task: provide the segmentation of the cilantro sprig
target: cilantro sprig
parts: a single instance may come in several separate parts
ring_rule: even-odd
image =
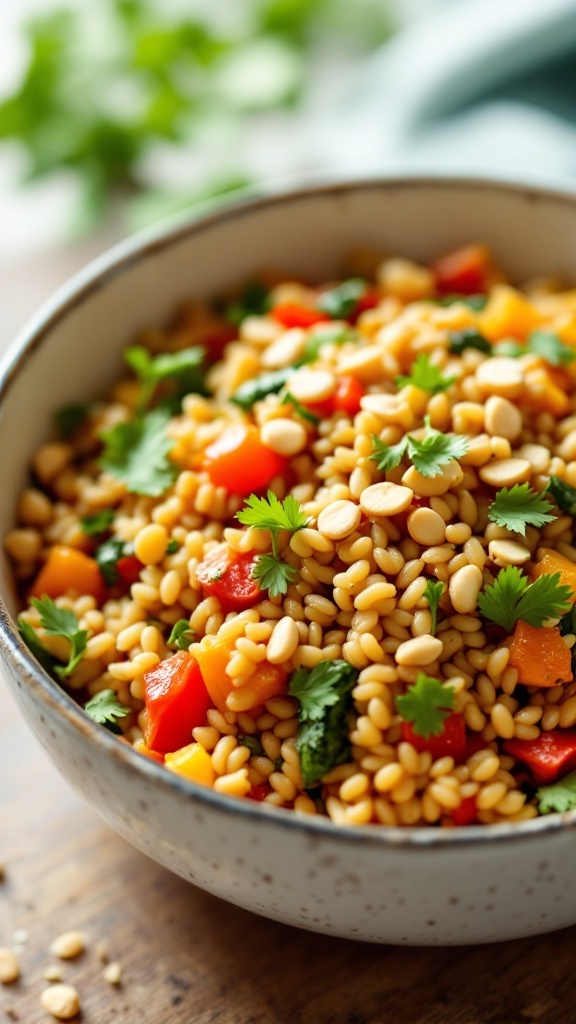
[[[94,514],[81,519],[81,526],[85,535],[89,537],[97,537],[109,529],[116,515],[116,510],[111,508],[105,508]]]
[[[281,400],[283,404],[288,404],[292,406],[296,414],[314,426],[318,425],[320,421],[320,417],[316,415],[304,406],[292,395],[290,391],[287,391],[281,395]]]
[[[351,694],[357,678],[357,670],[344,660],[322,661],[311,671],[301,668],[294,673],[289,682],[289,693],[299,701],[299,724],[296,745],[300,755],[301,769],[305,787],[309,788],[317,783],[336,765],[344,762],[349,754],[348,727],[347,718],[351,700]]]
[[[442,733],[445,720],[454,709],[455,703],[455,696],[452,688],[436,679],[428,676],[424,673],[419,673],[415,684],[409,686],[405,694],[396,697],[395,704],[396,708],[403,718],[411,724],[414,733],[427,739],[431,736],[437,736]]]
[[[40,613],[40,624],[48,636],[62,637],[70,642],[70,650],[67,665],[57,664],[55,658],[47,652],[36,632],[30,625],[21,620],[20,627],[21,635],[34,654],[38,656],[39,647],[48,657],[49,661],[38,658],[49,671],[53,670],[58,677],[64,679],[70,676],[81,660],[86,648],[89,632],[79,628],[78,617],[69,609],[59,608],[49,596],[44,595],[40,598],[33,598],[30,603]]]
[[[576,772],[572,772],[551,785],[538,788],[536,795],[538,802],[538,810],[541,815],[555,812],[562,813],[576,808]]]
[[[432,363],[429,355],[425,353],[420,353],[412,364],[410,376],[398,376],[395,382],[398,390],[411,385],[434,394],[447,390],[454,383],[455,377],[446,377],[437,366]]]
[[[159,407],[141,415],[132,421],[119,423],[102,435],[104,450],[100,460],[100,466],[109,472],[124,484],[128,492],[157,497],[162,495],[172,484],[177,474],[177,467],[167,458],[175,442],[167,434],[167,427],[171,417],[168,410]]]
[[[478,607],[481,615],[505,629],[508,634],[512,633],[516,620],[521,619],[534,626],[542,626],[545,620],[551,618],[559,618],[567,612],[571,605],[572,592],[570,586],[560,584],[561,573],[543,574],[531,583],[521,573],[518,567],[510,565],[500,571],[494,582],[486,586],[478,598]]]
[[[346,320],[355,312],[359,301],[367,290],[367,282],[361,278],[352,278],[344,281],[333,288],[321,293],[316,303],[317,308],[327,314],[333,319]]]
[[[287,592],[288,586],[297,579],[298,571],[294,566],[282,561],[279,551],[279,534],[282,529],[293,533],[305,527],[310,519],[303,513],[297,500],[290,494],[281,502],[271,490],[264,499],[252,494],[246,499],[244,508],[237,513],[236,517],[242,525],[268,530],[271,534],[272,554],[259,554],[255,560],[252,576],[259,581],[261,588],[269,591],[270,597],[276,597]]]
[[[423,591],[423,597],[428,600],[431,616],[431,627],[430,632],[432,636],[436,636],[437,622],[437,615],[439,602],[445,589],[444,583],[429,578]]]
[[[174,625],[167,642],[169,647],[174,647],[178,650],[188,650],[191,644],[195,639],[196,635],[194,630],[191,628],[189,620],[185,619],[180,619]]]
[[[105,689],[98,693],[88,701],[84,707],[84,711],[93,721],[106,727],[116,734],[120,733],[120,730],[116,723],[118,719],[125,717],[131,714],[132,709],[120,703],[115,692],[110,689]]]
[[[546,492],[551,494],[558,507],[572,516],[576,518],[576,489],[555,475],[551,475]]]
[[[397,444],[390,446],[384,444],[376,435],[372,435],[373,451],[370,458],[376,462],[380,470],[385,471],[396,468],[406,453],[422,476],[431,477],[442,472],[442,467],[454,459],[459,459],[468,452],[469,440],[462,435],[453,435],[443,434],[431,427],[429,417],[425,417],[426,433],[423,439],[418,439],[408,434]]]
[[[144,346],[132,346],[124,351],[124,360],[135,374],[140,384],[140,409],[146,409],[150,404],[159,383],[170,380],[178,385],[180,395],[192,391],[204,393],[204,385],[201,370],[205,357],[205,349],[201,346],[194,346],[174,352],[169,352],[152,355]]]
[[[489,341],[474,327],[469,327],[458,331],[449,331],[448,335],[449,339],[449,352],[460,355],[466,349],[471,348],[488,355],[492,352],[492,347]]]
[[[527,526],[531,525],[539,528],[547,523],[552,522],[556,517],[553,511],[553,506],[542,494],[535,491],[526,483],[514,485],[510,488],[504,487],[496,493],[494,500],[488,508],[488,518],[502,528],[525,535]]]
[[[558,334],[550,331],[536,330],[531,333],[525,343],[521,343],[513,338],[508,338],[496,343],[492,350],[494,354],[505,355],[515,358],[531,353],[538,355],[550,365],[556,367],[567,365],[576,359],[576,351],[564,343]]]

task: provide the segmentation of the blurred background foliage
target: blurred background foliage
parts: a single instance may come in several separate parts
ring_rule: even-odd
[[[360,61],[389,37],[395,26],[388,0],[243,0],[171,4],[165,0],[96,0],[88,5],[68,1],[31,18],[22,28],[27,48],[19,83],[0,103],[0,145],[18,149],[24,181],[31,182],[64,173],[71,182],[71,209],[76,230],[88,230],[117,207],[129,230],[201,200],[256,183],[267,163],[251,157],[245,143],[255,125],[266,128],[266,119],[274,114],[276,130],[292,130],[303,109],[322,103],[322,69],[330,68],[330,83],[338,82],[338,69]],[[267,143],[274,147],[274,132]]]

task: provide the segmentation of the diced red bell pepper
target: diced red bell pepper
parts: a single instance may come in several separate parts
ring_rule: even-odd
[[[483,739],[480,733],[468,732],[466,735],[466,744],[465,759],[467,760],[476,753],[487,748],[488,744],[486,740]]]
[[[337,385],[332,395],[323,401],[315,404],[311,407],[311,411],[322,418],[327,418],[337,411],[344,411],[351,417],[355,416],[360,410],[360,400],[364,396],[365,391],[358,379],[352,375],[340,375],[337,380]]]
[[[480,245],[470,245],[452,252],[438,259],[431,264],[431,269],[434,273],[437,291],[443,294],[458,294],[469,295],[487,292],[490,267],[490,257],[487,247]]]
[[[460,714],[452,713],[444,720],[442,733],[436,736],[432,735],[426,738],[414,732],[412,725],[408,722],[403,722],[401,727],[402,739],[412,744],[420,752],[429,751],[435,760],[448,755],[452,757],[456,763],[461,763],[466,757],[466,729],[464,720]]]
[[[267,783],[260,783],[253,785],[246,795],[246,798],[258,802],[262,802],[268,794],[272,792],[271,786]]]
[[[208,363],[213,364],[221,360],[223,356],[226,345],[238,337],[238,329],[231,325],[223,324],[220,328],[212,330],[205,336],[203,336],[199,342],[206,350],[206,358]]]
[[[529,769],[535,781],[540,784],[545,784],[554,782],[561,777],[576,768],[576,729],[565,729],[542,732],[535,740],[510,739],[504,743],[504,748],[508,754],[523,762]]]
[[[287,328],[306,328],[322,322],[327,322],[331,319],[329,315],[319,310],[294,302],[284,302],[278,304],[271,309],[270,316]]]
[[[198,664],[188,651],[180,651],[144,673],[144,698],[148,714],[143,737],[148,748],[164,754],[180,749],[191,742],[192,729],[206,724],[206,713],[213,705],[203,680]]]
[[[251,493],[265,488],[275,476],[284,472],[287,462],[285,458],[263,444],[259,429],[251,424],[237,423],[226,428],[204,451],[202,463],[215,486],[225,486],[229,492],[246,497]]]
[[[134,583],[138,582],[143,564],[135,555],[128,555],[120,557],[116,564],[116,569],[121,580],[125,585],[130,586]]]
[[[465,825],[470,824],[476,820],[477,816],[477,811],[476,800],[474,795],[463,799],[459,807],[452,809],[449,813],[455,825]]]
[[[252,576],[256,556],[253,552],[241,553],[234,552],[228,545],[224,544],[211,550],[197,567],[196,576],[206,595],[215,596],[224,611],[240,611],[251,607],[262,599],[262,591],[257,581]]]

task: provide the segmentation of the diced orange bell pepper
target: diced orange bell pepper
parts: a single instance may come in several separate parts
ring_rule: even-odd
[[[206,635],[195,650],[195,655],[207,690],[214,706],[223,713],[229,710],[226,699],[232,688],[232,682],[225,670],[235,646],[235,637],[224,640],[212,635]]]
[[[210,754],[198,743],[194,742],[166,755],[165,760],[165,767],[171,771],[201,785],[212,787],[216,777]]]
[[[100,605],[105,599],[106,589],[100,569],[95,559],[77,549],[62,545],[56,545],[51,548],[47,558],[33,583],[29,596],[39,598],[45,595],[53,599],[63,595],[79,596],[92,595]]]
[[[535,579],[542,575],[551,575],[560,572],[560,584],[569,586],[572,593],[570,599],[573,605],[576,601],[576,565],[567,558],[558,552],[552,549],[545,548],[541,550],[541,556],[538,562],[536,562],[531,574],[532,579]]]
[[[226,668],[235,646],[235,638],[220,640],[216,637],[209,635],[203,638],[200,644],[195,650],[195,655],[201,670],[205,685],[216,708],[224,714],[230,710],[227,700],[234,689],[231,677],[226,674]],[[272,697],[285,695],[287,688],[287,678],[283,667],[263,661],[259,664],[253,674],[239,692],[252,695],[252,703],[244,710],[250,710],[261,706]]]
[[[161,764],[164,764],[164,755],[148,747],[143,739],[139,739],[134,742],[133,747],[137,752]]]
[[[539,321],[538,313],[530,302],[517,290],[507,285],[497,284],[492,290],[487,304],[479,315],[479,328],[482,334],[491,342],[495,342],[507,337],[511,337],[524,340],[537,325]]]
[[[518,682],[523,685],[545,687],[550,687],[571,681],[573,677],[571,662],[571,651],[565,644],[557,627],[537,627],[519,619],[515,625],[513,636],[508,645],[510,652],[509,665],[518,670]]]

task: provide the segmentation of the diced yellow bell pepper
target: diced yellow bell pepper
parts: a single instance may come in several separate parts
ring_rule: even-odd
[[[506,337],[511,337],[524,340],[538,324],[539,316],[535,308],[519,291],[505,284],[499,284],[494,286],[487,304],[478,317],[480,331],[488,340],[494,343]]]
[[[198,743],[194,742],[186,746],[165,755],[165,767],[171,771],[199,784],[212,787],[216,777],[210,754]]]

